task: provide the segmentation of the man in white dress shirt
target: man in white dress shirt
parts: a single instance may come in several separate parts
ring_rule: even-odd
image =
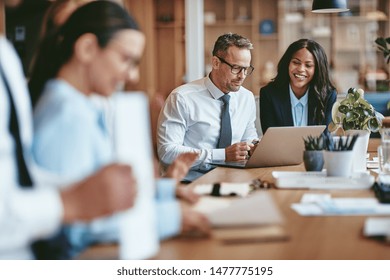
[[[236,161],[245,160],[253,147],[252,141],[258,138],[255,126],[256,112],[256,107],[253,93],[241,86],[246,77],[252,73],[253,69],[251,65],[251,54],[252,44],[248,39],[236,34],[228,33],[219,37],[214,45],[212,61],[212,70],[208,76],[181,86],[173,90],[167,99],[159,117],[157,140],[158,155],[163,166],[169,165],[179,154],[186,152],[197,152],[199,157],[184,180],[192,181],[211,169],[210,162],[216,160]],[[223,127],[224,103],[221,98],[226,95],[230,95],[228,107],[230,128],[227,133]],[[219,145],[222,138],[226,138],[226,133],[228,136],[227,145]]]
[[[31,106],[21,64],[14,50],[10,44],[0,32],[0,66],[2,71],[0,81],[0,236],[0,259],[24,259],[33,258],[31,244],[36,240],[50,237],[58,231],[62,223],[71,223],[78,220],[90,221],[94,218],[104,216],[131,207],[134,201],[135,193],[135,181],[129,166],[113,164],[106,167],[86,179],[60,191],[43,183],[37,175],[36,169],[32,164],[30,151],[32,136],[32,123]],[[32,186],[22,187],[20,183],[20,170],[18,166],[19,162],[16,157],[17,141],[10,128],[11,112],[16,115],[19,128],[20,140],[25,163],[30,171]],[[11,109],[13,102],[15,110]]]

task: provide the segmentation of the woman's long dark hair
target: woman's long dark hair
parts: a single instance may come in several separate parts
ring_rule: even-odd
[[[32,71],[29,83],[29,87],[32,103],[35,106],[43,90],[45,83],[56,76],[60,68],[72,57],[74,44],[81,35],[88,33],[94,34],[97,38],[99,46],[104,49],[117,32],[126,29],[140,30],[134,19],[119,5],[110,1],[93,1],[78,8],[60,28],[47,33],[41,42],[39,49]]]
[[[289,46],[279,62],[277,69],[278,73],[271,83],[284,87],[288,85],[290,81],[289,72],[289,65],[294,54],[301,49],[306,48],[313,56],[315,60],[315,70],[313,78],[310,83],[309,88],[309,94],[313,94],[316,98],[318,102],[314,112],[315,117],[314,122],[318,124],[325,124],[325,109],[328,95],[336,88],[330,80],[330,75],[329,66],[326,54],[323,48],[315,41],[308,39],[301,39],[294,42]]]

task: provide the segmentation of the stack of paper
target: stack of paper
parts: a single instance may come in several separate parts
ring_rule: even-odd
[[[339,215],[390,215],[390,204],[382,204],[378,202],[376,198],[331,198],[330,194],[313,194],[309,193],[303,195],[300,203],[291,204],[291,208],[295,210],[299,214],[303,216],[316,216]]]
[[[226,243],[247,242],[263,242],[281,240],[287,240],[288,236],[282,226],[283,220],[282,216],[270,195],[265,192],[259,192],[244,198],[238,198],[234,199],[230,198],[203,197],[195,207],[195,209],[205,214],[208,218],[212,226],[216,228],[213,232],[214,237]]]
[[[353,173],[352,177],[332,177],[326,176],[326,171],[318,172],[306,172],[284,171],[275,171],[271,173],[275,179],[275,184],[277,188],[290,189],[352,189],[368,189],[374,184],[375,180],[373,176],[366,172],[359,172]]]

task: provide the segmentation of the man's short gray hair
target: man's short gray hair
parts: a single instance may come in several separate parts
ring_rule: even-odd
[[[215,56],[221,55],[226,53],[229,47],[234,46],[235,46],[241,49],[246,49],[250,50],[253,49],[253,45],[250,41],[250,40],[240,35],[232,33],[228,33],[220,36],[215,43],[213,51],[212,50],[212,55]]]

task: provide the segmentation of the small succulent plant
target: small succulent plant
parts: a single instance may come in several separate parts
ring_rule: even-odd
[[[358,134],[351,135],[338,137],[336,138],[332,137],[329,133],[324,138],[325,145],[325,149],[329,151],[352,151],[355,144],[359,136]]]
[[[325,148],[324,144],[325,144],[323,135],[317,136],[319,137],[314,137],[310,135],[310,136],[307,137],[302,140],[304,140],[305,150],[308,151],[322,150]]]

